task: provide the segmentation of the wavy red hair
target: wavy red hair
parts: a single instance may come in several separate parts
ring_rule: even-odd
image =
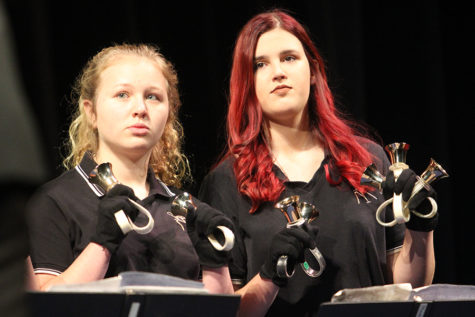
[[[343,177],[351,186],[363,193],[368,190],[359,184],[362,172],[372,161],[371,155],[360,143],[362,139],[357,139],[356,124],[343,118],[335,107],[333,96],[328,86],[324,63],[317,50],[303,26],[288,14],[280,10],[274,10],[254,16],[242,29],[235,45],[230,82],[229,106],[227,119],[228,147],[226,157],[233,155],[236,159],[233,167],[237,182],[239,191],[251,199],[252,205],[250,212],[255,212],[262,202],[277,200],[285,188],[282,180],[277,177],[273,171],[273,160],[267,144],[263,128],[262,111],[255,93],[254,64],[254,56],[257,43],[261,35],[275,28],[280,28],[289,32],[299,39],[304,48],[314,80],[312,80],[308,105],[310,128],[315,130],[325,148],[331,155],[330,165],[338,169],[340,176],[337,180],[332,179],[328,166],[325,166],[327,180],[334,185],[341,183]]]

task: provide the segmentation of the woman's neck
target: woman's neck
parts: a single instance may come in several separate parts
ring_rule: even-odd
[[[147,197],[149,192],[149,185],[147,182],[148,162],[149,164],[150,154],[134,159],[124,155],[121,155],[111,152],[106,153],[98,151],[94,158],[98,164],[108,162],[112,164],[112,170],[115,177],[120,183],[130,187],[133,189],[136,196],[141,199]]]
[[[318,143],[319,143],[315,133],[308,128],[297,126],[288,126],[273,122],[268,122],[268,138],[272,152],[286,155],[290,155],[293,153],[308,150],[313,147]]]
[[[292,127],[281,125],[273,123],[269,123],[268,128],[268,137],[271,154],[275,163],[290,181],[300,181],[309,182],[318,168],[319,168],[324,157],[324,152],[323,147],[317,135],[308,128]]]

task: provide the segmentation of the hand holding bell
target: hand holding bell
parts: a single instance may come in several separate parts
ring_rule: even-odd
[[[289,228],[296,226],[301,226],[306,222],[310,222],[314,220],[318,217],[318,212],[314,205],[304,202],[299,202],[299,196],[296,195],[285,198],[274,206],[282,211],[288,222],[286,226]],[[319,268],[313,268],[309,265],[309,261],[300,264],[302,268],[307,275],[311,277],[317,277],[321,275],[326,265],[325,259],[317,247],[312,249],[308,249],[317,262]],[[276,272],[279,277],[290,277],[294,274],[294,270],[289,273],[287,262],[288,258],[286,255],[282,255],[277,262]]]
[[[430,218],[434,217],[437,211],[437,205],[435,201],[432,197],[427,197],[432,206],[432,211],[426,214],[422,214],[414,210],[409,210],[408,207],[411,200],[421,189],[428,188],[433,181],[444,178],[449,176],[445,170],[433,159],[431,159],[430,164],[418,179],[413,188],[410,197],[407,202],[403,202],[402,210],[403,210],[402,214],[407,216],[407,220],[402,216],[403,222],[409,221],[411,212],[422,218]],[[374,164],[370,164],[363,173],[360,184],[370,186],[376,188],[381,191],[383,182],[386,178],[379,173]],[[394,220],[386,223],[381,218],[381,214],[388,205],[395,200],[392,198],[387,200],[377,208],[376,219],[382,226],[386,226],[388,227],[393,226],[397,223],[401,223],[401,217],[397,218],[395,214]]]
[[[148,222],[145,226],[141,227],[135,225],[131,219],[127,216],[123,210],[115,212],[114,216],[122,232],[125,234],[133,230],[140,234],[145,234],[149,233],[152,229],[154,225],[154,220],[152,216],[149,211],[139,204],[133,200],[129,198],[129,201],[141,212],[147,216]],[[112,172],[112,164],[107,162],[99,165],[90,173],[89,178],[90,182],[100,187],[107,193],[115,186],[120,183],[115,177]]]
[[[218,225],[213,233],[209,234],[207,237],[209,241],[214,248],[219,251],[228,251],[232,249],[234,245],[234,234],[231,229],[225,226]],[[176,197],[173,201],[171,207],[171,212],[175,215],[185,216],[186,218],[187,213],[196,213],[198,208],[194,203],[192,197],[189,193],[185,192]],[[224,242],[220,244],[220,240]],[[216,238],[220,237],[221,239]]]

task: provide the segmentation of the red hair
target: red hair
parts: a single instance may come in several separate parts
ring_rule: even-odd
[[[356,137],[356,124],[344,119],[335,107],[332,93],[328,86],[324,63],[317,50],[303,26],[292,17],[278,9],[255,16],[245,25],[238,36],[234,51],[230,83],[229,109],[227,118],[228,148],[226,156],[234,156],[236,159],[233,166],[239,191],[250,198],[252,202],[251,213],[257,210],[260,204],[267,201],[276,201],[285,188],[284,181],[278,178],[272,170],[273,166],[273,160],[269,151],[263,128],[262,111],[255,92],[254,65],[254,55],[258,40],[262,34],[276,28],[280,28],[287,31],[297,37],[301,42],[310,66],[310,70],[313,77],[308,104],[309,118],[310,125],[316,132],[327,152],[331,153],[330,165],[338,169],[341,177],[333,181],[327,165],[325,168],[327,181],[332,184],[340,184],[343,178],[353,187],[363,193],[368,190],[359,184],[362,172],[367,165],[371,164],[371,154],[360,144],[361,140]]]

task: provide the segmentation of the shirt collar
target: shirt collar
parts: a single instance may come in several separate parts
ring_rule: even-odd
[[[83,157],[81,161],[75,168],[75,169],[88,185],[95,194],[100,197],[104,195],[104,192],[102,188],[94,184],[89,181],[89,175],[93,169],[97,166],[97,164],[92,157],[91,152],[86,152]],[[169,198],[175,196],[175,195],[162,181],[155,177],[153,170],[149,167],[147,174],[147,180],[150,186],[149,196],[156,194]]]
[[[274,163],[272,169],[275,174],[277,177],[285,182],[289,182],[283,171],[275,164]],[[330,164],[331,156],[330,152],[325,149],[324,152],[324,158],[322,161],[321,166],[324,166],[325,164],[329,164],[329,168],[332,164]],[[330,172],[334,172],[332,168]],[[320,169],[319,167],[316,172]]]

